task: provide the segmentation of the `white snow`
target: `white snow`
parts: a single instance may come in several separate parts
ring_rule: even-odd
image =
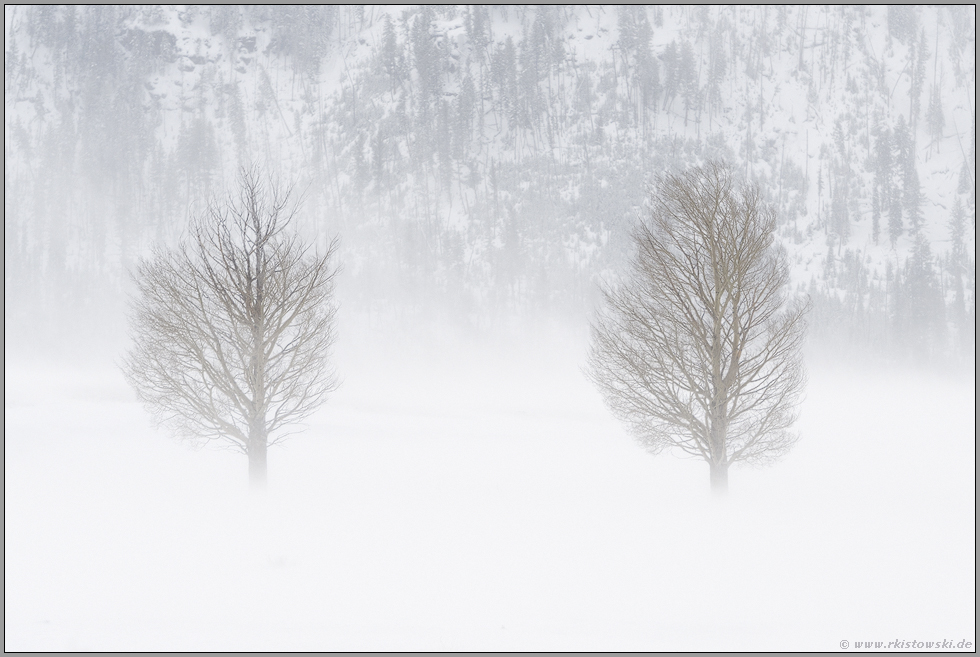
[[[576,340],[550,339],[490,348],[469,344],[439,352],[397,345],[372,347],[372,335],[362,335],[338,354],[345,383],[301,435],[270,453],[270,488],[265,497],[248,493],[244,456],[212,449],[191,450],[153,429],[117,371],[6,366],[5,380],[5,650],[835,650],[841,640],[975,640],[975,385],[925,375],[815,369],[799,425],[803,439],[784,461],[768,469],[733,469],[729,499],[712,499],[704,463],[644,453],[611,417],[579,369],[585,352]]]
[[[642,209],[642,184],[654,174],[707,157],[728,157],[774,196],[784,217],[778,233],[791,263],[794,290],[832,296],[890,294],[885,277],[905,264],[913,242],[908,229],[892,245],[883,211],[878,244],[872,238],[875,124],[891,129],[909,116],[912,41],[890,36],[888,7],[671,7],[646,10],[663,85],[668,44],[691,45],[697,72],[686,81],[707,95],[712,57],[727,57],[718,103],[686,118],[681,96],[658,99],[641,131],[629,120],[617,8],[579,6],[561,9],[553,25],[567,56],[537,81],[549,118],[522,130],[507,113],[501,83],[490,81],[497,51],[512,36],[520,53],[537,20],[528,8],[494,8],[485,59],[467,42],[464,13],[434,15],[431,33],[450,53],[438,77],[443,99],[457,98],[467,73],[476,85],[470,132],[448,166],[392,120],[422,121],[411,36],[415,7],[339,8],[320,68],[309,71],[271,44],[278,21],[249,10],[233,35],[213,33],[210,9],[125,10],[117,30],[165,31],[175,42],[175,56],[137,56],[117,43],[114,63],[149,68],[125,74],[143,111],[121,112],[113,92],[97,83],[107,71],[75,71],[65,49],[32,32],[33,10],[5,6],[5,228],[5,651],[674,650],[823,651],[867,641],[976,641],[975,374],[963,380],[910,369],[860,368],[814,363],[798,428],[803,438],[784,460],[767,469],[733,468],[728,499],[712,498],[705,463],[645,453],[613,417],[584,375],[586,317],[598,280],[617,280],[629,224]],[[125,333],[126,272],[139,254],[172,241],[205,198],[190,185],[206,173],[217,191],[233,181],[239,162],[257,161],[309,194],[300,227],[322,246],[338,231],[343,241],[337,367],[344,385],[290,442],[271,450],[268,494],[249,493],[245,456],[208,447],[194,450],[154,428],[115,366]],[[975,196],[958,190],[961,170],[974,176],[975,8],[916,8],[927,50],[914,157],[923,195],[923,229],[939,272],[952,248],[948,223],[955,203]],[[828,233],[835,165],[845,163],[852,189],[847,239]],[[391,83],[377,71],[386,13],[391,17],[407,68]],[[827,274],[828,258],[862,262],[876,284],[854,292]],[[213,163],[178,152],[197,123],[214,131]],[[111,166],[91,160],[115,127],[134,151]],[[382,137],[388,140],[379,178],[357,193],[357,151],[369,170]],[[37,25],[90,37],[96,9],[85,9],[73,33],[59,10]],[[946,124],[934,142],[926,118],[932,85],[938,85]],[[964,251],[974,266],[975,204],[965,208]],[[63,360],[43,366],[20,349]],[[529,329],[532,317],[553,322],[553,330]],[[894,301],[872,318],[893,322]],[[948,304],[956,291],[941,274]],[[895,164],[888,186],[902,189]]]

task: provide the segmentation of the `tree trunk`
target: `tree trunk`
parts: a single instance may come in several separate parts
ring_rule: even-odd
[[[710,440],[711,448],[709,464],[711,488],[714,494],[723,495],[727,493],[728,485],[728,470],[729,462],[727,456],[727,418],[717,412],[712,419],[712,426]],[[724,407],[721,403],[715,406]]]
[[[254,489],[261,489],[265,488],[267,477],[267,446],[264,444],[253,443],[248,450],[249,474],[250,485]]]
[[[710,481],[712,492],[717,495],[725,495],[728,490],[728,463],[719,464],[712,462],[709,463],[710,469]]]
[[[251,487],[255,490],[264,489],[266,484],[267,476],[267,443],[265,433],[263,429],[254,428],[251,432],[248,448],[249,478]]]

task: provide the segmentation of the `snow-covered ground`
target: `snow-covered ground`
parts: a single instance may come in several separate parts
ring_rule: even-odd
[[[291,443],[270,453],[270,487],[265,497],[247,492],[245,457],[211,448],[195,451],[155,429],[116,370],[75,370],[8,364],[5,370],[5,650],[836,650],[841,641],[975,640],[975,381],[957,383],[928,375],[813,368],[799,426],[804,438],[786,459],[767,469],[733,469],[728,499],[712,499],[704,463],[645,454],[613,419],[581,372],[585,351],[574,341],[490,349],[461,344],[440,354],[391,346],[373,349],[363,346],[337,354],[344,385]]]

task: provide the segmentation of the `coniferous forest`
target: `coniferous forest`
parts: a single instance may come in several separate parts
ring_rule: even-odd
[[[303,229],[322,245],[340,236],[344,277],[338,292],[350,311],[375,316],[449,317],[480,330],[515,319],[554,315],[582,323],[597,301],[596,283],[620,276],[630,251],[630,229],[643,215],[651,178],[708,160],[726,161],[756,183],[779,212],[778,237],[791,262],[793,293],[811,295],[811,345],[841,356],[944,364],[973,358],[975,327],[975,11],[969,7],[423,7],[395,10],[366,7],[22,7],[6,11],[5,98],[5,323],[8,335],[39,348],[61,340],[65,320],[75,323],[77,337],[117,332],[131,267],[154,245],[172,243],[211,195],[226,190],[241,165],[256,164],[303,193]]]
[[[4,6],[5,650],[62,652],[379,651],[459,652],[976,650],[976,316],[975,6]]]

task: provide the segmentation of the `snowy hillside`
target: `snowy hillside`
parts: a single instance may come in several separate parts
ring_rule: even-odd
[[[656,173],[723,158],[761,186],[780,213],[779,235],[792,264],[796,291],[814,297],[814,341],[840,349],[938,360],[973,352],[975,298],[975,8],[971,7],[475,7],[405,8],[325,7],[8,7],[5,11],[5,289],[8,330],[40,339],[66,317],[101,308],[118,318],[128,267],[153,244],[170,242],[209,194],[227,188],[241,163],[257,162],[305,193],[304,228],[322,243],[339,234],[344,243],[343,303],[363,311],[430,315],[445,308],[480,327],[505,316],[558,315],[584,320],[596,300],[596,282],[623,272],[631,226],[642,214],[647,184]]]
[[[4,648],[13,651],[260,650],[761,651],[976,647],[975,123],[975,7],[529,7],[31,6],[5,6],[5,206]],[[766,322],[766,342],[751,337],[753,320],[777,316],[779,270],[745,267],[740,277],[777,291],[741,315],[742,289],[715,285],[713,341],[687,339],[657,303],[633,322],[654,330],[625,344],[624,390],[635,395],[644,422],[685,416],[676,435],[710,437],[699,458],[678,448],[656,456],[598,385],[587,346],[603,283],[615,285],[628,271],[632,230],[644,217],[652,180],[712,160],[724,160],[779,210],[776,238],[791,267],[791,295],[810,295],[806,391],[790,405],[804,372],[793,355],[797,324]],[[131,274],[142,257],[187,237],[188,221],[217,196],[233,192],[240,167],[253,165],[302,196],[301,241],[277,241],[277,223],[201,240],[222,247],[169,275],[166,267],[142,269],[140,295]],[[324,364],[342,380],[321,408],[270,434],[294,403],[311,411]],[[293,245],[326,247],[340,237],[339,276],[301,264]],[[745,425],[766,444],[776,466],[759,469],[731,439]],[[216,443],[198,451],[169,438],[196,423]],[[733,463],[729,496],[711,494],[712,472]],[[337,311],[315,303],[336,279]],[[688,379],[658,382],[651,372],[673,369]],[[799,444],[785,452],[790,415]],[[656,410],[659,396],[688,406]]]

